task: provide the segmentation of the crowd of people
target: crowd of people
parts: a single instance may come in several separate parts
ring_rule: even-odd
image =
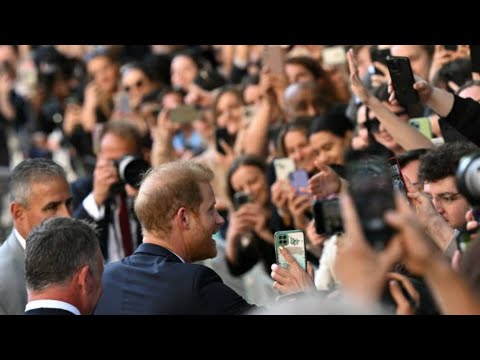
[[[459,164],[480,151],[480,70],[470,45],[361,45],[339,46],[311,45],[0,45],[0,225],[7,233],[0,247],[0,314],[93,314],[97,315],[222,314],[480,314],[480,302],[477,258],[480,193],[477,180],[459,180]],[[398,166],[401,183],[390,202],[384,197],[380,175],[364,184],[352,183],[355,158],[393,162]],[[277,231],[300,230],[304,233],[306,266],[301,266],[287,249],[277,245]],[[317,213],[319,204],[338,201],[341,227],[328,232]],[[405,90],[392,76],[392,59],[408,59],[413,75]],[[382,212],[373,225],[369,216],[380,207]],[[404,102],[409,91],[418,98],[414,104]],[[278,265],[279,254],[287,260],[288,268]],[[388,236],[378,249],[378,236]]]

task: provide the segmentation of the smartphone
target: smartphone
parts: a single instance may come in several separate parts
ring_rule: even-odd
[[[400,166],[398,161],[396,157],[393,157],[388,160],[392,181],[392,184],[395,191],[397,191],[403,195],[407,199],[408,199],[407,192],[407,188],[405,184],[405,181],[401,172]]]
[[[430,120],[428,117],[421,117],[419,118],[413,118],[409,120],[409,125],[415,128],[420,132],[426,137],[429,139],[433,139],[433,135],[431,127]]]
[[[238,210],[244,204],[252,202],[252,199],[250,195],[246,193],[242,192],[236,192],[234,195],[233,199],[233,203],[235,210]]]
[[[343,223],[340,210],[339,199],[337,198],[328,199],[316,200],[313,204],[313,215],[314,219],[315,227],[317,234],[331,236],[340,233],[344,233]]]
[[[288,269],[289,265],[283,256],[279,253],[278,248],[281,246],[287,249],[290,253],[295,259],[298,264],[302,269],[306,271],[306,255],[305,240],[304,233],[300,230],[289,230],[285,231],[281,231],[275,232],[274,236],[274,240],[276,257],[276,262],[284,268]]]
[[[377,251],[383,250],[395,232],[395,230],[385,222],[384,215],[386,211],[395,209],[393,184],[391,174],[388,167],[388,162],[383,158],[364,151],[354,151],[346,165],[346,177],[349,183],[350,193],[356,208],[365,237],[368,243]]]
[[[385,49],[379,49],[378,46],[371,46],[370,49],[370,56],[372,63],[374,62],[378,62],[383,64],[387,66],[387,57],[391,55],[390,49],[389,48]],[[385,75],[380,71],[374,67],[374,74],[381,75]]]
[[[294,187],[296,189],[296,193],[299,194],[306,194],[300,189],[308,187],[308,176],[307,172],[303,169],[300,169],[293,172],[289,173],[288,178],[290,182]]]
[[[470,244],[473,236],[477,233],[477,229],[475,229],[470,231],[464,230],[460,230],[460,232],[455,238],[457,249],[461,252],[459,253],[464,253]]]
[[[285,158],[281,158],[275,159],[273,161],[275,171],[275,175],[277,180],[288,180],[289,178],[289,174],[295,171],[296,169],[295,163],[293,159],[286,157]]]
[[[175,108],[174,108],[169,111],[169,117],[170,121],[176,123],[185,124],[192,123],[194,120],[201,119],[202,115],[202,111],[198,109],[192,105],[181,105]]]
[[[407,109],[412,105],[418,104],[420,100],[418,93],[413,87],[415,80],[408,57],[387,56],[387,63],[393,87],[395,91],[396,98],[403,107]]]
[[[480,45],[469,45],[470,49],[470,53],[472,68],[472,72],[475,72],[480,73]]]
[[[331,46],[333,47],[328,47],[323,49],[322,56],[323,60],[323,64],[327,66],[333,66],[345,64],[347,61],[346,52],[344,47],[342,46]]]
[[[445,50],[453,51],[457,51],[458,45],[443,45]]]
[[[270,73],[276,75],[284,75],[284,67],[285,49],[280,45],[265,45],[263,51],[262,64],[268,66]]]
[[[229,146],[233,148],[235,144],[236,138],[236,134],[234,135],[230,134],[227,130],[226,128],[216,128],[215,132],[216,144],[216,151],[224,155],[225,155],[225,152],[222,147],[220,141],[222,140],[226,142]]]

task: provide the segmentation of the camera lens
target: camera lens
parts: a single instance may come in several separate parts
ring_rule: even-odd
[[[118,173],[121,180],[126,183],[137,189],[140,187],[140,183],[144,173],[151,167],[145,160],[131,155],[127,155],[118,162],[117,167]]]
[[[457,185],[460,192],[466,197],[470,204],[475,205],[480,205],[480,152],[478,152],[462,157],[459,163],[456,176],[457,178]]]

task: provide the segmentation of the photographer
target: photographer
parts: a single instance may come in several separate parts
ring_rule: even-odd
[[[137,128],[128,122],[115,121],[106,124],[100,136],[99,150],[97,156],[97,161],[93,177],[83,178],[72,184],[74,218],[91,220],[97,224],[100,234],[99,238],[102,253],[106,262],[118,260],[131,254],[141,241],[140,228],[132,210],[131,202],[137,191],[125,175],[140,176],[147,169],[141,153],[141,137]],[[119,160],[124,159],[125,155],[132,155],[137,159],[133,168],[125,169],[122,164],[118,164]]]

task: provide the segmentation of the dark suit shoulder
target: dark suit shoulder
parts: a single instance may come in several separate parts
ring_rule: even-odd
[[[252,309],[253,305],[248,304],[245,300],[232,289],[225,284],[217,273],[211,269],[205,266],[197,264],[190,264],[195,272],[194,271],[193,292],[194,296],[197,300],[202,313],[213,314],[231,315],[244,313]]]

